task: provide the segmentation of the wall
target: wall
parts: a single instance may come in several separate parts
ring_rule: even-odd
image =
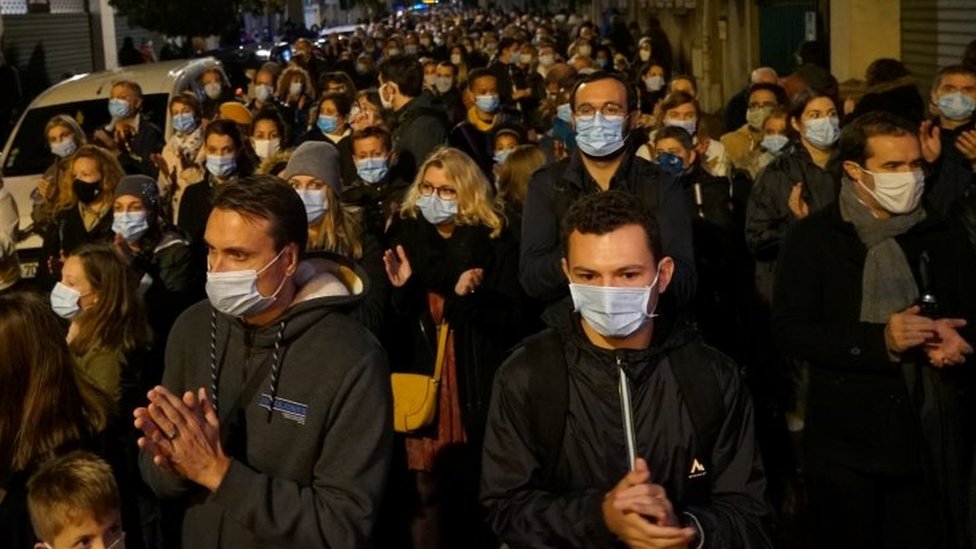
[[[901,2],[897,0],[833,0],[830,5],[831,68],[838,81],[843,82],[850,79],[863,79],[866,68],[874,60],[882,57],[901,58]]]

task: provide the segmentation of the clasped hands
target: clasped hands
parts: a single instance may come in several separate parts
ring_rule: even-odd
[[[144,434],[138,441],[138,447],[152,456],[153,463],[163,471],[192,481],[213,491],[218,488],[230,466],[230,458],[224,454],[220,440],[220,427],[216,410],[210,401],[205,388],[200,387],[195,395],[192,391],[186,391],[181,399],[164,387],[158,386],[148,392],[149,404],[134,411],[134,426]]]
[[[603,519],[608,529],[629,547],[635,549],[685,549],[694,540],[696,533],[694,528],[681,526],[675,515],[665,489],[660,485],[651,483],[651,475],[645,460],[638,457],[635,470],[630,472],[607,494],[602,504]]]
[[[921,309],[916,305],[905,310],[891,315],[885,330],[885,340],[889,351],[893,354],[897,355],[917,346],[922,346],[932,366],[939,368],[961,364],[966,361],[965,356],[973,353],[973,347],[959,335],[957,329],[966,326],[966,321],[962,319],[945,318],[935,320],[920,315]]]

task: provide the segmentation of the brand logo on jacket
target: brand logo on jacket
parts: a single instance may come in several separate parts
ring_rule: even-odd
[[[703,477],[707,475],[707,472],[703,464],[696,458],[694,458],[691,467],[688,477],[690,479],[694,479]]]
[[[283,418],[298,423],[300,426],[305,424],[307,413],[307,405],[279,397],[275,397],[274,402],[273,411],[281,414]],[[272,400],[270,394],[264,393],[260,396],[259,406],[265,409],[272,410],[271,404]]]

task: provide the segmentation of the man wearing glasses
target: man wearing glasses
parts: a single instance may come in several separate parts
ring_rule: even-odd
[[[675,274],[672,289],[679,302],[688,302],[694,294],[695,283],[690,212],[677,180],[659,170],[656,165],[634,155],[642,141],[630,132],[639,114],[636,95],[628,84],[616,76],[598,71],[579,80],[571,94],[572,122],[578,147],[569,158],[548,166],[532,176],[524,206],[520,258],[520,281],[529,295],[552,304],[568,296],[566,280],[561,271],[560,259],[564,254],[560,240],[560,224],[570,206],[581,196],[611,190],[622,190],[638,196],[643,207],[659,219],[665,252],[675,260]]]

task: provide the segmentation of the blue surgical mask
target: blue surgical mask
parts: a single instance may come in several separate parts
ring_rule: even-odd
[[[338,118],[333,116],[320,115],[317,120],[317,128],[324,134],[332,134],[338,129]]]
[[[355,161],[357,173],[362,180],[368,183],[377,183],[383,179],[388,173],[388,163],[386,158],[382,157],[372,157]]]
[[[301,199],[305,207],[308,222],[311,223],[320,219],[328,209],[328,203],[325,189],[320,189],[316,190],[310,189],[295,189]]]
[[[148,217],[148,212],[144,211],[135,211],[133,212],[118,212],[114,213],[112,227],[114,233],[121,235],[127,242],[136,242],[149,230]]]
[[[684,169],[683,159],[674,153],[666,152],[662,152],[656,156],[656,162],[661,170],[665,173],[673,176],[681,174]]]
[[[504,164],[507,159],[513,150],[514,149],[504,149],[502,150],[496,151],[493,157],[494,163],[500,165]]]
[[[761,142],[761,147],[765,150],[773,154],[777,154],[789,143],[789,139],[787,136],[779,134],[770,134],[764,136]]]
[[[606,157],[620,150],[625,145],[625,138],[623,130],[625,120],[623,116],[616,116],[610,117],[604,116],[602,112],[597,112],[591,117],[576,117],[576,140],[579,147],[585,154],[594,157]]]
[[[568,103],[564,103],[557,106],[557,118],[567,123],[571,123],[572,119],[572,106]]]
[[[128,117],[130,113],[130,107],[129,102],[123,99],[110,99],[108,103],[108,111],[113,118],[119,119]]]
[[[958,121],[968,120],[973,114],[976,104],[972,98],[960,92],[955,92],[939,97],[938,107],[943,116],[949,120]]]
[[[61,317],[67,320],[73,319],[81,312],[80,299],[83,295],[78,291],[59,282],[57,282],[50,295],[50,300],[53,311]]]
[[[816,148],[823,150],[831,148],[837,141],[840,134],[839,119],[835,116],[807,120],[804,124],[805,131],[804,135],[807,141]]]
[[[52,153],[61,158],[65,158],[75,152],[78,148],[74,139],[69,137],[70,138],[65,138],[58,142],[51,144],[50,146]]]
[[[500,106],[500,97],[496,94],[489,95],[480,95],[476,97],[475,104],[477,108],[483,112],[490,114],[493,114],[497,112]]]
[[[665,119],[663,123],[665,127],[678,127],[683,129],[691,136],[695,136],[697,129],[697,118],[689,120]]]
[[[649,308],[653,288],[657,285],[660,269],[649,286],[636,288],[605,286],[594,286],[571,283],[569,286],[575,310],[579,312],[588,325],[605,337],[621,338],[631,335],[639,329],[649,320],[657,316],[654,312],[657,304]]]
[[[448,200],[442,199],[434,194],[427,196],[421,195],[417,200],[416,204],[425,219],[430,223],[434,225],[438,225],[452,220],[456,217],[458,210],[458,205],[456,200]]]
[[[172,116],[171,122],[174,130],[180,133],[186,134],[191,132],[196,129],[197,123],[193,114],[191,113],[183,113]]]
[[[210,155],[208,154],[206,158],[206,168],[211,174],[217,177],[226,177],[233,174],[237,167],[237,161],[236,156],[232,155],[220,156],[222,155]]]

